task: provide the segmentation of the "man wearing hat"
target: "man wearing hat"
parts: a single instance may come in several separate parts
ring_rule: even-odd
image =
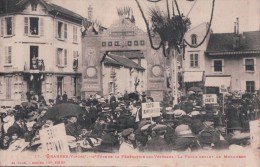
[[[23,138],[26,131],[26,127],[23,118],[22,120],[22,115],[17,114],[16,116],[15,114],[15,123],[14,121],[13,125],[8,128],[7,133],[13,132],[13,131],[17,132],[18,137],[19,137]]]
[[[150,152],[170,152],[171,150],[171,148],[164,139],[164,135],[166,131],[167,127],[166,125],[158,124],[152,128],[151,139],[152,140],[148,140],[147,145],[146,143],[145,151]]]
[[[194,135],[191,130],[189,126],[184,124],[180,124],[182,125],[178,125],[175,129],[175,135],[176,137],[174,143],[173,150],[178,151],[189,151],[196,150],[200,147],[199,146],[196,140]]]
[[[66,134],[70,136],[72,136],[76,138],[80,135],[81,129],[80,125],[77,122],[77,117],[72,115],[68,117],[67,118],[68,122],[65,126]]]
[[[136,147],[135,139],[134,130],[133,128],[129,128],[124,130],[123,130],[121,134],[121,135],[123,139],[122,143],[119,148],[119,153],[122,154],[126,154],[124,153],[130,154],[135,153],[138,151],[134,148]]]
[[[112,153],[116,152],[117,149],[118,151],[119,143],[118,137],[116,129],[112,126],[111,127],[109,126],[105,126],[104,130],[103,128],[104,133],[101,138],[102,140],[100,145],[95,147],[94,150],[97,152],[103,152]]]

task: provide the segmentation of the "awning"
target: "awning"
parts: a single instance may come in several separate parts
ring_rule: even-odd
[[[203,86],[208,87],[221,87],[223,84],[226,88],[229,87],[230,87],[231,81],[231,77],[229,76],[220,76],[216,77],[212,76],[206,76],[205,85]]]
[[[188,72],[184,72],[184,82],[201,82],[203,77],[203,72],[199,71],[200,72],[190,71]]]

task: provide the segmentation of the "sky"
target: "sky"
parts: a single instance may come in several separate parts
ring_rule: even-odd
[[[260,0],[215,0],[215,4],[214,15],[212,23],[212,29],[214,33],[234,32],[234,23],[237,17],[239,18],[239,32],[250,31],[255,31],[260,30]],[[87,18],[87,11],[90,4],[93,8],[93,17],[101,22],[103,26],[108,28],[118,18],[117,13],[117,8],[127,6],[132,7],[135,18],[137,26],[145,31],[146,30],[144,22],[135,0],[48,0],[52,3],[62,6],[75,12]],[[191,19],[192,27],[196,26],[204,22],[210,22],[210,17],[212,5],[212,0],[198,0],[193,2],[182,0],[177,0],[179,5],[180,11],[186,16],[189,11],[191,10],[188,16]],[[147,18],[149,18],[149,13],[148,11],[150,7],[158,6],[161,10],[166,11],[166,7],[165,0],[157,3],[152,3],[145,0],[139,0]],[[170,4],[172,0],[169,0]]]

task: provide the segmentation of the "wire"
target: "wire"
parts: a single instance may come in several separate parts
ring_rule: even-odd
[[[203,44],[206,39],[206,37],[207,37],[210,30],[213,18],[214,9],[215,5],[215,0],[213,0],[212,3],[212,8],[210,21],[206,34],[201,42],[197,45],[196,46],[192,45],[189,43],[184,39],[185,45],[186,43],[189,47],[193,48],[197,48],[201,45]]]
[[[195,1],[192,6],[188,13],[187,14],[186,18],[187,17],[188,17],[191,11],[197,2],[197,0],[195,0]]]
[[[155,47],[153,44],[151,34],[149,29],[149,25],[146,19],[140,4],[138,0],[135,0],[138,6],[144,20],[147,30],[148,34],[151,47],[155,50],[159,50],[161,47],[162,45],[163,47],[163,42],[161,41],[158,47]]]

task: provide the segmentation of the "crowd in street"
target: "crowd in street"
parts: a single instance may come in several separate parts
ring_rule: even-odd
[[[166,93],[160,104],[160,116],[147,118],[142,118],[142,103],[146,103],[153,102],[153,98],[144,93],[111,93],[107,98],[97,95],[90,95],[86,100],[79,97],[75,100],[69,99],[65,91],[62,96],[57,96],[56,100],[50,99],[47,103],[42,94],[37,96],[32,92],[27,92],[27,101],[12,108],[1,107],[0,120],[0,151],[6,150],[11,151],[41,151],[41,144],[39,134],[40,130],[62,123],[64,123],[69,146],[71,152],[107,152],[111,153],[115,152],[124,153],[147,152],[164,152],[187,151],[212,150],[220,150],[231,149],[235,147],[245,147],[250,145],[249,135],[250,131],[249,125],[249,121],[257,119],[259,110],[260,98],[259,94],[246,94],[237,99],[234,95],[226,96],[225,103],[223,108],[220,102],[216,105],[203,105],[202,98],[202,94],[193,93],[186,96],[181,97],[178,104],[172,106],[172,99],[170,95]],[[61,105],[60,110],[68,109],[68,106],[77,106],[76,110],[81,111],[65,112],[58,116],[51,113],[53,108],[59,108]]]

